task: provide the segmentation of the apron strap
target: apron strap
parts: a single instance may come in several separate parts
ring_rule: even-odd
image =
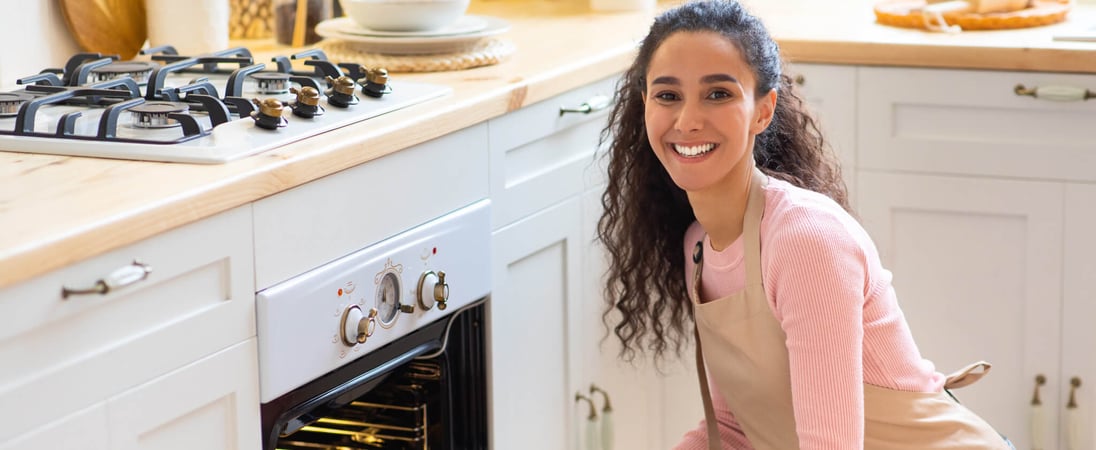
[[[694,326],[694,333],[696,345],[696,359],[697,371],[704,407],[705,417],[708,439],[708,446],[709,450],[721,450],[721,439],[718,430],[718,424],[716,420],[704,364],[700,338],[698,329]]]
[[[947,376],[944,385],[944,389],[955,389],[965,387],[978,381],[990,371],[991,364],[985,361],[978,361],[967,366]]]

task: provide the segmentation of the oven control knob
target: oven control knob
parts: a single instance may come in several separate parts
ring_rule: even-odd
[[[341,326],[341,334],[344,344],[352,347],[356,345],[365,343],[368,337],[372,336],[375,330],[377,309],[372,307],[366,315],[358,305],[352,305],[347,308],[342,317]]]
[[[425,310],[430,310],[436,303],[439,310],[446,309],[449,292],[449,287],[445,281],[445,273],[442,271],[426,271],[420,277],[418,288],[418,304]]]

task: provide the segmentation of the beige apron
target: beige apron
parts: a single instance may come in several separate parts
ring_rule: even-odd
[[[698,243],[694,254],[695,272],[690,290],[697,329],[697,366],[703,396],[710,449],[720,449],[720,442],[709,391],[704,362],[753,447],[758,450],[785,450],[799,448],[796,431],[790,387],[789,361],[783,329],[771,312],[762,283],[760,256],[759,228],[764,209],[764,185],[768,177],[754,169],[743,226],[746,287],[741,292],[705,303],[700,302],[699,291],[703,262],[703,241]],[[906,392],[864,384],[865,449],[875,450],[974,449],[1010,449],[1010,445],[983,420],[942,391],[937,393]],[[981,361],[947,378],[945,388],[957,388],[972,383],[982,376],[989,365]]]

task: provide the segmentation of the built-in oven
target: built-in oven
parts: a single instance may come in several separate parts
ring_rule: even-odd
[[[489,202],[484,200],[345,256],[323,266],[258,292],[257,307],[263,449],[486,449],[488,445],[485,312],[490,290]]]

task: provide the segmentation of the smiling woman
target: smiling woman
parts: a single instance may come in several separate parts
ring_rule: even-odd
[[[868,234],[847,211],[846,192],[834,158],[783,70],[780,52],[762,24],[733,0],[688,2],[657,17],[621,84],[604,138],[611,136],[609,174],[598,233],[609,255],[606,321],[619,317],[614,329],[628,359],[639,349],[650,349],[657,357],[672,349],[678,353],[690,334],[696,338],[699,381],[705,402],[705,420],[682,439],[678,449],[831,449],[893,448],[1006,449],[1011,446],[976,414],[958,404],[947,390],[973,383],[988,371],[988,363],[978,362],[948,377],[938,372],[931,362],[922,358],[899,307],[891,281]]]

